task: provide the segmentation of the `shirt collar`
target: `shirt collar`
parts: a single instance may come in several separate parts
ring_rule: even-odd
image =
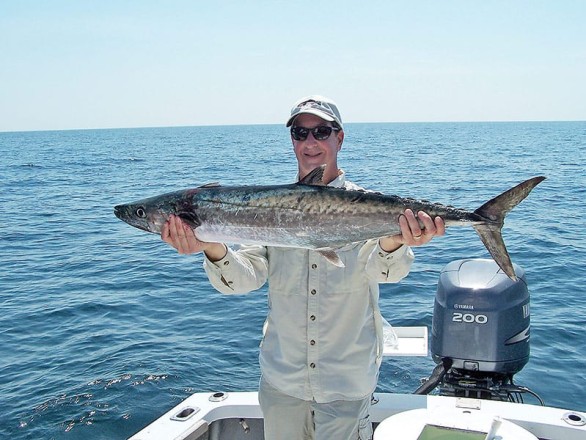
[[[346,180],[345,175],[345,171],[340,169],[339,172],[338,177],[328,184],[327,186],[338,188],[342,188],[345,186]]]

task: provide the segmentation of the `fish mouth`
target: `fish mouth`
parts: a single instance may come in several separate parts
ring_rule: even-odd
[[[114,207],[114,212],[115,216],[121,220],[124,220],[123,215],[124,208],[120,205]]]

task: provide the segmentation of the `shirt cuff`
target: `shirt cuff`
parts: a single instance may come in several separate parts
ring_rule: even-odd
[[[387,260],[391,260],[399,258],[403,256],[407,253],[410,248],[403,244],[397,249],[393,251],[389,252],[385,251],[380,245],[380,241],[377,241],[377,245],[375,251],[378,256],[382,259]]]
[[[215,261],[211,261],[204,252],[204,264],[209,267],[213,270],[217,272],[228,269],[234,263],[235,259],[235,255],[233,250],[228,246],[226,246],[227,250],[226,254],[222,259]]]

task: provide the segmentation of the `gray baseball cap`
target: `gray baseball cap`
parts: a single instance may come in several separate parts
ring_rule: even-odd
[[[337,106],[331,99],[318,95],[312,95],[301,99],[295,103],[291,110],[291,114],[286,124],[287,127],[291,126],[295,118],[299,115],[304,113],[307,114],[313,114],[327,121],[337,123],[343,130],[343,126],[341,116]]]

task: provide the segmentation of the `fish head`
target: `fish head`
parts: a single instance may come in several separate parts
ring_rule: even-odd
[[[139,201],[132,203],[115,206],[114,210],[114,214],[121,220],[132,226],[145,231],[155,233],[160,233],[163,225],[168,220],[168,215],[161,211],[153,208],[149,205]]]
[[[184,191],[180,191],[137,201],[127,204],[118,205],[114,207],[114,214],[121,220],[132,226],[145,231],[153,233],[160,233],[164,225],[172,214],[182,218],[193,227],[197,226],[193,211],[190,207],[191,203],[190,192]]]

